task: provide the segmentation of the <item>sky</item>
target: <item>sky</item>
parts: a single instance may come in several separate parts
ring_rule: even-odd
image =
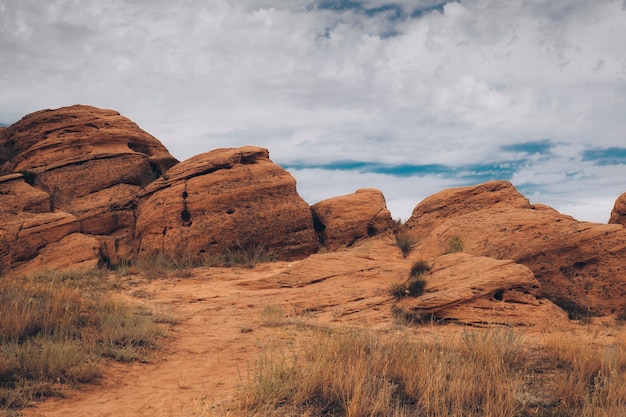
[[[270,158],[295,176],[299,193],[309,204],[369,187],[381,189],[394,218],[407,219],[418,202],[442,189],[477,184],[494,179],[510,180],[532,203],[543,203],[583,221],[606,222],[617,198],[626,188],[626,0],[164,0],[0,0],[0,123],[7,125],[34,111],[81,103],[116,110],[159,139],[179,161],[217,148],[253,145],[269,148]]]

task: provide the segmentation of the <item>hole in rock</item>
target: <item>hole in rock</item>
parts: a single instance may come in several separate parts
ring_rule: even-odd
[[[184,209],[181,213],[181,218],[183,222],[188,222],[191,220],[191,216],[190,212],[186,209]]]
[[[502,301],[503,300],[504,290],[499,290],[494,293],[493,298],[498,301]]]
[[[231,214],[233,214],[235,210],[234,209],[230,209],[225,212],[230,215]]]
[[[185,190],[182,194],[182,198],[185,199],[189,198],[188,197],[188,194]]]

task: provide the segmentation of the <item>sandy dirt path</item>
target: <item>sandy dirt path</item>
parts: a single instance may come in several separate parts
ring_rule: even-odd
[[[191,271],[191,276],[179,277],[175,275],[135,284],[122,294],[132,302],[144,304],[154,310],[179,318],[180,323],[173,326],[162,350],[155,352],[148,363],[122,364],[110,361],[105,368],[103,377],[97,382],[69,392],[67,398],[47,400],[32,409],[24,410],[24,416],[38,417],[131,416],[205,416],[207,409],[232,398],[238,385],[243,381],[256,356],[267,342],[284,334],[284,330],[263,324],[262,311],[265,306],[280,305],[286,315],[317,323],[391,325],[391,299],[387,290],[391,281],[404,279],[409,264],[401,259],[396,251],[383,246],[381,250],[356,255],[357,263],[352,260],[356,254],[330,254],[320,257],[320,262],[309,262],[304,266],[283,262],[258,265],[254,268],[202,268]]]

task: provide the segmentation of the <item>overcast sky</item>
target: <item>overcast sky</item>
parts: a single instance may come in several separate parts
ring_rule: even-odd
[[[445,188],[479,183],[492,179],[508,179],[533,202],[546,204],[582,220],[606,222],[616,198],[626,190],[626,0],[352,0],[0,0],[0,123],[11,124],[32,111],[75,104],[87,104],[119,111],[157,138],[180,160],[220,147],[251,145],[268,147],[272,160],[288,169],[297,180],[299,193],[310,203],[370,186],[383,190],[393,217],[406,219],[422,199]]]

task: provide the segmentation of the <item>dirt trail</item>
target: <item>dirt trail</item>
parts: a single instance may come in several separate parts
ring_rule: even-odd
[[[253,268],[201,268],[186,272],[185,277],[175,274],[150,281],[131,277],[129,287],[122,295],[131,301],[143,304],[159,313],[178,318],[180,322],[173,327],[163,349],[155,353],[149,363],[124,364],[109,362],[100,381],[69,392],[67,398],[48,400],[22,414],[27,417],[104,417],[108,416],[193,417],[208,416],[212,407],[224,404],[231,400],[262,349],[276,340],[297,337],[298,327],[270,326],[263,314],[264,307],[280,305],[287,319],[300,323],[360,327],[398,333],[404,336],[441,341],[461,335],[468,328],[455,325],[427,325],[398,329],[392,318],[393,298],[389,295],[391,284],[405,281],[412,262],[402,258],[397,248],[381,239],[348,251],[314,255],[302,261],[261,264]],[[552,323],[521,329],[526,345],[532,348],[538,346],[547,333],[562,332],[568,338],[587,337],[596,344],[608,333],[601,323],[593,327],[575,327],[572,323]]]
[[[227,401],[232,397],[263,345],[283,331],[262,323],[262,308],[271,305],[281,305],[284,312],[315,323],[366,324],[370,327],[391,325],[391,298],[387,292],[391,282],[404,280],[410,263],[400,257],[396,248],[382,244],[356,252],[316,255],[306,262],[261,264],[252,269],[240,268],[202,268],[193,270],[190,277],[168,277],[136,284],[123,294],[130,299],[180,319],[180,323],[174,326],[163,350],[156,353],[149,364],[121,364],[110,361],[100,382],[69,392],[68,398],[47,400],[35,408],[23,411],[25,416],[47,417],[122,416],[198,416],[214,405]]]

